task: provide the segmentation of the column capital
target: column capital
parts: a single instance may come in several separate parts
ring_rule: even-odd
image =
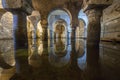
[[[88,17],[89,22],[88,27],[87,31],[88,29],[87,36],[87,44],[99,44],[100,40],[100,30],[101,32],[100,20],[102,15],[102,11],[100,8],[100,10],[96,8],[88,10],[87,9],[86,13]]]
[[[96,8],[88,10],[85,12],[88,18],[90,24],[90,22],[96,22],[96,19],[97,21],[101,19],[100,18],[102,15],[102,10],[100,8],[100,10]]]
[[[107,7],[112,4],[113,0],[83,0],[83,9],[84,11],[95,8],[103,9]]]
[[[27,19],[35,26],[37,26],[37,23],[40,21],[41,17],[39,11],[33,11],[31,15],[30,16],[29,15]]]
[[[2,5],[5,10],[12,12],[18,11],[22,11],[29,15],[30,14],[32,13],[33,7],[32,9],[32,4],[27,2],[26,0],[2,0]],[[13,5],[13,3],[14,3],[14,4]]]

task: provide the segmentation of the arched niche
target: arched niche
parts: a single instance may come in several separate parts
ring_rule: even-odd
[[[65,21],[63,20],[59,20],[53,23],[53,30],[54,34],[53,35],[55,39],[62,39],[67,38],[67,25]]]
[[[87,15],[82,11],[84,10],[80,10],[79,14],[78,12],[79,25],[76,30],[76,37],[81,38],[87,38],[87,32],[88,20]]]

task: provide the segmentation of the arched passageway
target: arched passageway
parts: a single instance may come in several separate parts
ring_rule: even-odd
[[[66,27],[66,25],[64,21],[62,20],[57,21],[54,25],[55,29],[54,27],[54,38],[56,39],[60,38],[58,39],[63,38],[67,38]]]
[[[56,37],[54,33],[57,33],[55,34],[60,35],[60,32],[61,30],[59,29],[64,29],[64,30],[61,34],[62,35],[66,38],[71,38],[71,28],[70,24],[71,22],[71,18],[67,12],[61,9],[56,9],[58,10],[53,10],[48,16],[48,32],[49,38],[53,39],[57,38]],[[65,33],[64,36],[63,34],[64,32]],[[58,30],[59,32],[57,32]]]
[[[76,29],[76,38],[87,38],[87,32],[88,20],[87,15],[82,11],[84,10],[80,10],[79,15],[78,13],[79,24],[77,28]]]

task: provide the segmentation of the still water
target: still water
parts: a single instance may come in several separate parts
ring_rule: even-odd
[[[80,40],[64,40],[66,39],[58,40],[54,40],[42,41],[38,39],[36,40],[30,40],[28,41],[29,45],[28,44],[28,49],[21,49],[15,50],[13,43],[13,40],[0,40],[0,80],[120,80],[120,44],[114,44],[102,42],[99,46],[87,46],[86,44],[86,40],[78,39]]]

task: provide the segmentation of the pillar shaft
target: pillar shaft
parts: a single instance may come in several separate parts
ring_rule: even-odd
[[[101,28],[100,22],[101,14],[102,14],[101,10],[97,9],[92,9],[88,11],[87,12],[87,13],[89,21],[87,33],[87,44],[99,44],[100,40],[100,36]]]
[[[53,39],[54,38],[53,34],[54,36],[54,33],[51,29],[49,33],[50,33],[50,39]]]
[[[48,36],[47,25],[45,26],[44,24],[43,29],[43,35],[42,39],[46,41],[48,38]]]
[[[14,44],[16,49],[23,48],[27,48],[28,46],[27,32],[26,21],[26,14],[23,12],[17,12],[13,14],[13,32]]]
[[[73,27],[72,29],[71,38],[74,39],[76,38],[75,33],[76,35],[76,27]]]

